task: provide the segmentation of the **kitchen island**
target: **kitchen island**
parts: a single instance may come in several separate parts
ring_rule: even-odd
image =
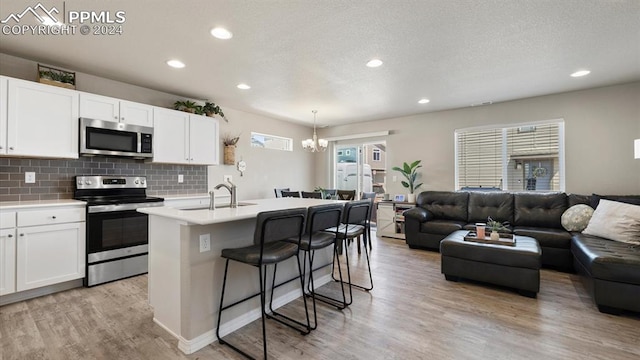
[[[188,355],[217,340],[215,331],[225,260],[219,256],[222,249],[248,246],[252,244],[257,214],[264,211],[280,210],[340,202],[336,200],[304,199],[300,198],[277,198],[272,199],[248,200],[235,208],[223,207],[210,210],[206,207],[181,209],[170,207],[143,208],[138,211],[149,215],[149,303],[153,307],[154,321],[177,338],[179,349]],[[258,269],[247,265],[231,262],[228,277],[225,304],[259,292]],[[261,317],[259,296],[224,312],[220,332],[223,336]],[[273,302],[274,309],[283,305],[301,296],[299,282],[293,281],[276,289]],[[294,257],[279,265],[276,285],[297,276],[298,272]],[[326,264],[332,260],[332,247],[316,252],[315,264]],[[319,286],[331,280],[330,267],[326,267],[316,273],[315,284]],[[217,206],[229,206],[226,202]],[[267,273],[272,276],[272,267]]]

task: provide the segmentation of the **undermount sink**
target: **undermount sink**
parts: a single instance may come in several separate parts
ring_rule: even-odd
[[[208,210],[210,206],[205,206],[203,207],[187,208],[179,209],[183,211],[204,210]],[[236,205],[239,207],[255,205],[258,205],[254,203],[240,202]],[[229,208],[231,204],[226,203],[224,204],[216,204],[215,209],[221,208]]]

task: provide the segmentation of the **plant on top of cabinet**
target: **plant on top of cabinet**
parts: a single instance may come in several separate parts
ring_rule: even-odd
[[[75,72],[72,72],[54,68],[38,64],[38,82],[45,84],[50,85],[71,89],[75,89]]]
[[[198,110],[202,107],[198,106],[195,102],[187,100],[183,101],[176,101],[174,104],[174,109],[177,110],[186,112],[191,113],[197,113],[202,110]]]
[[[206,101],[204,107],[203,105],[202,110],[206,116],[213,117],[214,115],[218,115],[222,117],[224,120],[228,122],[221,108],[214,103],[207,101]]]

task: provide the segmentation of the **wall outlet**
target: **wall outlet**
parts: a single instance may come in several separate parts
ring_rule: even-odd
[[[232,182],[233,180],[232,175],[224,175],[223,178],[223,182]]]
[[[34,172],[25,172],[25,183],[35,183],[36,181],[36,173]]]
[[[208,232],[207,234],[203,234],[199,236],[199,240],[200,244],[199,249],[201,253],[204,252],[209,251],[211,250],[210,243],[210,235]]]
[[[178,177],[178,183],[183,183],[184,181],[184,176],[183,174],[179,174]]]
[[[393,175],[395,176],[392,176],[392,181],[395,182],[397,181],[397,176]]]

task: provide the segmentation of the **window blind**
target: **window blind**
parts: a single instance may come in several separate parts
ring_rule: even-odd
[[[502,169],[502,129],[491,129],[487,130],[462,132],[457,135],[458,149],[458,184],[460,188],[469,187],[501,187]]]

